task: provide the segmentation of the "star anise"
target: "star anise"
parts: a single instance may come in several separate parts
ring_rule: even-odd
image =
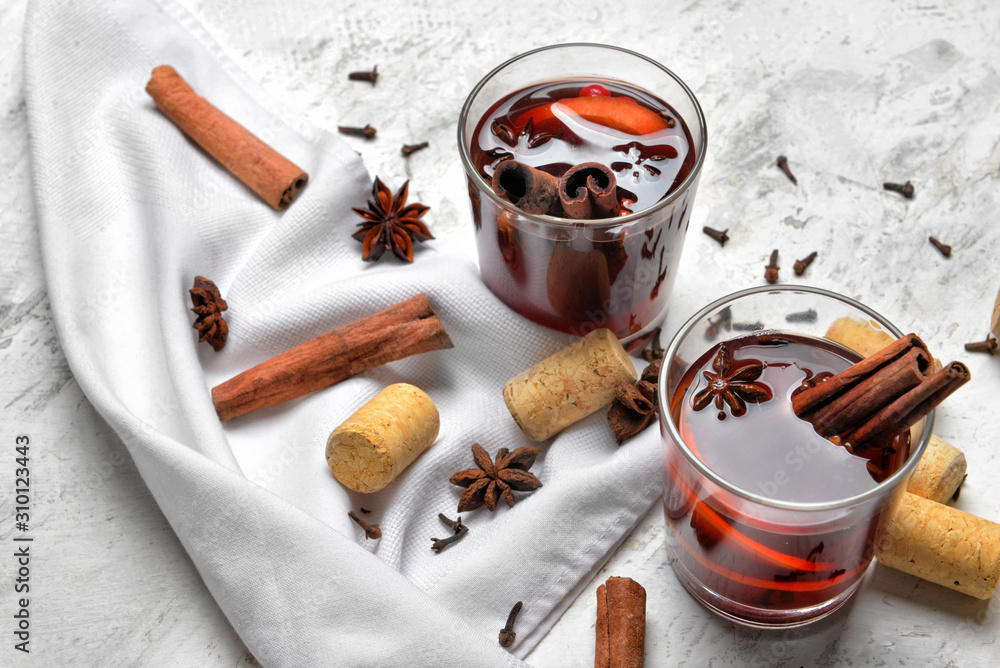
[[[458,512],[471,511],[485,504],[490,511],[494,510],[501,495],[508,506],[513,507],[515,500],[512,491],[534,491],[543,485],[536,476],[528,471],[540,450],[536,447],[526,446],[509,452],[507,448],[501,448],[498,452],[494,463],[486,451],[477,443],[472,446],[473,457],[477,467],[455,473],[450,479],[450,483],[467,488],[460,498]]]
[[[709,385],[694,396],[693,405],[695,411],[699,411],[707,407],[714,401],[716,408],[720,410],[719,419],[725,419],[724,404],[728,405],[733,416],[738,417],[746,414],[746,403],[760,403],[770,400],[773,396],[771,389],[763,383],[755,382],[762,374],[764,367],[762,363],[756,360],[749,360],[734,371],[731,355],[727,347],[723,344],[713,362],[714,373],[707,371],[702,372]]]
[[[193,306],[192,310],[198,317],[193,326],[199,333],[199,342],[207,341],[213,348],[217,352],[223,348],[228,336],[228,326],[222,315],[222,311],[227,310],[228,306],[214,282],[201,276],[196,276],[194,280],[194,286],[190,291]]]
[[[634,384],[623,382],[616,387],[615,397],[608,409],[607,418],[617,444],[621,445],[626,440],[646,429],[655,419],[658,412],[658,377],[662,361],[662,357],[655,360],[644,369],[638,382]]]
[[[533,149],[543,145],[553,139],[558,139],[562,137],[562,132],[534,132],[533,119],[530,118],[520,130],[516,130],[513,126],[496,119],[491,124],[491,132],[497,140],[511,149],[510,151],[498,146],[485,151],[491,160],[482,169],[483,176],[489,179],[498,165],[503,161],[525,153],[527,149]]]
[[[377,261],[388,247],[397,257],[408,262],[413,262],[413,241],[425,241],[434,238],[425,224],[419,220],[430,208],[419,203],[405,205],[408,189],[407,180],[393,198],[389,188],[376,177],[372,189],[372,197],[368,202],[369,208],[352,208],[360,216],[366,221],[358,225],[361,229],[351,236],[356,239],[363,242],[363,261]]]

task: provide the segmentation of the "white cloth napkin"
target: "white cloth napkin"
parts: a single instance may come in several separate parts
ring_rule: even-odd
[[[545,486],[509,507],[465,513],[469,535],[439,555],[430,550],[431,538],[447,535],[437,513],[454,516],[461,489],[447,483],[451,473],[472,466],[470,446],[477,441],[490,451],[529,444],[507,412],[500,392],[505,381],[570,341],[512,314],[481,283],[473,259],[444,243],[431,241],[410,267],[388,256],[375,266],[362,264],[350,207],[364,204],[371,180],[356,154],[338,138],[275,113],[273,105],[220,51],[197,22],[170,0],[33,1],[26,20],[25,61],[34,181],[48,289],[63,349],[82,389],[126,444],[145,480],[213,595],[252,653],[266,666],[514,666],[536,644],[661,492],[660,448],[655,427],[618,449],[601,414],[594,415],[545,444],[533,469]],[[221,424],[212,407],[209,388],[251,366],[315,336],[420,293],[427,293],[456,347],[399,361],[284,405]],[[348,492],[331,476],[323,456],[327,434],[382,387],[401,380],[425,389],[440,409],[442,427],[436,443],[387,488],[371,496]],[[170,63],[201,93],[310,173],[310,183],[287,212],[276,213],[204,153],[162,115],[143,90],[152,69]],[[197,341],[188,293],[196,274],[214,279],[229,303],[230,341],[219,354]],[[384,538],[367,542],[346,513],[363,505],[382,526]],[[496,638],[513,603],[524,601],[512,650],[501,649]]]

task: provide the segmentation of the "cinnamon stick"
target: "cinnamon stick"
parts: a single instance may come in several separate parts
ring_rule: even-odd
[[[617,197],[616,178],[614,172],[607,166],[597,162],[585,162],[574,166],[565,172],[559,182],[559,196],[563,211],[566,217],[574,219],[596,219],[616,217],[621,209]]]
[[[506,160],[497,167],[492,178],[492,187],[497,196],[509,202],[526,213],[533,214],[547,214],[557,207],[558,199],[559,179],[553,175],[516,160]]]
[[[792,397],[793,408],[796,414],[800,416],[873,374],[877,370],[902,356],[914,347],[927,351],[926,344],[914,334],[910,334],[893,342],[881,349],[871,354],[863,360],[840,373]]]
[[[258,409],[272,406],[329,386],[380,365],[417,354],[452,347],[452,343],[423,293],[373,315],[310,340],[254,367],[213,388],[212,398],[220,420],[226,421]]]
[[[848,438],[852,444],[857,445],[871,441],[876,442],[893,437],[917,422],[952,393],[969,380],[971,376],[967,367],[959,362],[953,362],[934,374],[924,382],[907,392],[873,416],[852,432]]]
[[[796,415],[813,423],[817,432],[824,436],[844,435],[853,448],[865,443],[869,447],[884,447],[898,434],[916,423],[971,377],[964,364],[954,362],[944,369],[934,371],[934,361],[923,342],[913,333],[893,342],[842,372],[793,395],[792,402]]]
[[[196,94],[184,79],[169,65],[161,65],[154,69],[145,89],[161,111],[186,134],[221,164],[274,208],[279,210],[287,208],[308,180],[308,174],[273,149],[205,99]]]
[[[886,365],[803,417],[813,423],[818,433],[824,436],[836,435],[869,419],[883,407],[888,405],[907,392],[921,385],[927,377],[926,372],[932,363],[927,352],[918,348],[911,348],[907,353]],[[821,382],[817,387],[826,384]]]
[[[597,589],[597,607],[595,668],[642,668],[644,661],[646,592],[642,586],[630,578],[611,577]]]

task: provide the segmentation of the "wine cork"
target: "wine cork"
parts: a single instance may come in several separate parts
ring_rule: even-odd
[[[826,333],[825,338],[841,344],[865,357],[869,356],[895,341],[895,338],[885,331],[877,327],[873,322],[845,316],[838,319],[831,324]]]
[[[907,485],[907,491],[939,503],[944,503],[951,499],[963,481],[967,470],[967,462],[963,452],[933,434],[929,440],[928,445]]]
[[[334,430],[329,436],[326,448],[326,458],[331,471],[340,483],[352,490],[365,493],[376,492],[387,485],[432,444],[438,434],[440,423],[438,411],[429,396],[417,387],[403,383],[387,386]]]
[[[876,537],[875,552],[880,563],[985,601],[994,595],[1000,576],[1000,524],[992,522],[905,491],[894,512],[880,527]]]
[[[503,388],[504,400],[513,418],[528,438],[534,441],[543,441],[570,425],[606,406],[613,400],[616,385],[621,382],[635,383],[637,376],[631,360],[613,333],[606,329],[598,329],[542,361],[530,369],[509,380]]]

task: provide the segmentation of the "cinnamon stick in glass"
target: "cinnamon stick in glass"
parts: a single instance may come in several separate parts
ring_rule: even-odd
[[[849,438],[852,443],[859,444],[893,437],[916,423],[971,378],[968,368],[960,362],[952,362],[923,382],[900,397],[873,416],[852,432]]]
[[[279,210],[287,208],[308,180],[308,174],[195,92],[185,80],[169,65],[161,65],[154,69],[145,89],[163,113],[186,134],[221,164],[274,208]]]
[[[617,196],[616,176],[610,168],[598,162],[585,162],[574,166],[565,172],[559,182],[559,197],[565,217],[576,219],[599,219],[615,217],[619,214],[620,208]]]
[[[932,373],[934,362],[925,345],[915,334],[910,334],[895,341],[837,375],[821,381],[792,397],[793,409],[798,416],[813,423],[818,433],[825,436],[845,435],[853,447],[866,442],[875,445],[886,444],[896,435],[916,423],[971,377],[968,370],[962,363],[954,362],[939,371]]]
[[[213,402],[221,420],[226,421],[258,409],[276,405],[329,386],[383,364],[421,353],[454,347],[424,294],[415,297],[370,316],[312,339],[254,367],[213,388],[212,393]]]
[[[542,215],[557,210],[559,179],[553,175],[516,160],[505,160],[498,165],[493,175],[491,185],[497,196],[509,202],[526,213]]]

